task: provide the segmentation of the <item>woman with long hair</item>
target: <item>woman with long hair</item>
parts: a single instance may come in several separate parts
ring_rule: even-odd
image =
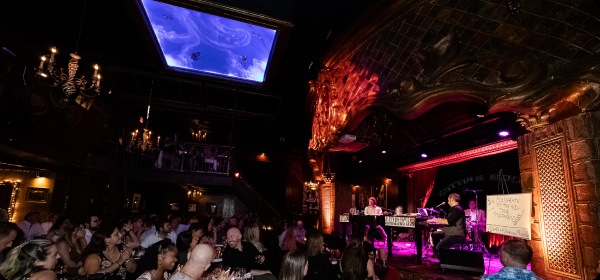
[[[162,280],[169,279],[170,275],[168,271],[173,270],[178,259],[177,257],[178,251],[175,244],[168,238],[162,240],[151,245],[145,252],[140,261],[140,271],[144,271],[136,280]]]
[[[284,255],[280,271],[279,280],[303,280],[307,273],[308,269],[308,260],[305,253],[300,250],[292,250]]]
[[[285,235],[282,241],[281,247],[282,251],[289,251],[296,250],[296,232],[295,227],[291,226],[288,225]]]
[[[247,225],[244,230],[244,240],[253,244],[261,254],[265,252],[268,249],[261,243],[260,238],[260,227],[258,223],[254,222],[252,222]]]
[[[340,266],[342,273],[342,280],[356,280],[375,279],[375,275],[374,264],[368,256],[367,252],[364,250],[362,236],[355,236],[351,238],[350,242],[342,256]]]
[[[196,239],[197,239],[197,244],[205,244],[214,245],[214,236],[212,232],[209,232],[207,224],[203,222],[194,222],[196,223],[191,223],[188,229],[188,231],[192,232],[192,236]]]
[[[134,229],[134,225],[135,219],[133,216],[128,216],[118,221],[118,227],[120,228],[122,236],[122,245],[133,249],[137,249],[141,243],[139,237]]]
[[[188,230],[180,233],[177,237],[176,245],[178,252],[177,258],[180,265],[185,265],[187,262],[189,254],[198,243],[197,237],[193,237],[192,232]]]
[[[16,247],[9,252],[5,261],[0,267],[0,273],[4,278],[12,280],[56,280],[57,278],[54,268],[57,262],[60,257],[57,251],[57,246],[49,240],[43,239],[34,239]]]
[[[122,236],[118,227],[114,226],[102,227],[95,231],[89,244],[83,254],[84,264],[84,274],[107,273],[116,278],[121,278],[125,280],[127,272],[134,273],[137,266],[135,262],[132,258],[132,248],[121,246]]]
[[[338,271],[332,264],[330,260],[331,255],[325,252],[323,235],[319,232],[315,232],[310,235],[307,241],[306,253],[308,257],[308,264],[309,262],[308,272],[305,278],[306,280],[329,279],[339,279]]]
[[[82,255],[86,246],[85,235],[85,226],[82,224],[70,224],[65,228],[66,232],[56,243],[61,263],[67,266],[67,274],[72,275],[76,275],[78,270],[82,265]]]

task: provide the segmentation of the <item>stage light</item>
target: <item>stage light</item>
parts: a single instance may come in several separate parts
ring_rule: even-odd
[[[240,177],[240,173],[239,172],[235,172],[234,175],[234,177],[239,178]]]
[[[508,131],[505,130],[501,131],[497,134],[502,137],[506,137],[510,135],[510,133]]]
[[[381,152],[382,154],[386,154],[388,152],[386,150],[382,150]]]
[[[423,153],[420,155],[422,158],[426,158],[429,156],[427,154]]]

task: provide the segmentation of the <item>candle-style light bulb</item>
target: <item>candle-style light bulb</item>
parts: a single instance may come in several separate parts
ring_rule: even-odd
[[[51,49],[50,62],[51,64],[54,60],[54,56],[57,51],[56,47],[52,47]]]
[[[46,60],[46,56],[42,56],[41,59],[41,61],[39,65],[38,70],[44,69],[43,68],[44,64]]]
[[[92,67],[95,69],[94,74],[94,75],[92,76],[97,77],[98,73],[99,66],[100,65],[96,64]]]

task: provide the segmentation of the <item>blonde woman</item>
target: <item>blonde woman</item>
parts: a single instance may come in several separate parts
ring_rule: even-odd
[[[249,224],[245,227],[244,236],[244,240],[253,244],[261,254],[265,252],[267,249],[260,241],[260,227],[258,223],[254,222]]]
[[[4,278],[14,280],[56,280],[57,276],[54,270],[57,261],[60,257],[58,254],[57,246],[49,240],[43,239],[34,239],[18,246],[9,252],[5,261],[0,268],[0,273]]]

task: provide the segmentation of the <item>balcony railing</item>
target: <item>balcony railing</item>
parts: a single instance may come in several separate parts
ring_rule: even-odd
[[[231,148],[227,146],[221,146],[187,142],[181,142],[166,144],[157,151],[143,152],[136,150],[127,150],[125,161],[128,167],[152,168],[190,172],[198,172],[218,174],[229,174],[230,161],[231,157]]]

